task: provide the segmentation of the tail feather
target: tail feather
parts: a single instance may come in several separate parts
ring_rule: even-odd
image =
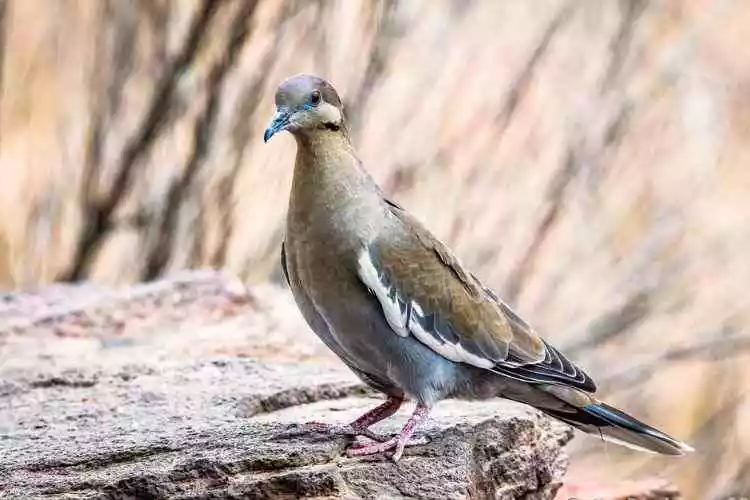
[[[590,434],[599,435],[606,440],[644,451],[669,455],[681,455],[693,451],[692,447],[671,437],[664,433],[605,403],[595,402],[576,409],[572,412],[556,409],[541,409],[548,414]]]

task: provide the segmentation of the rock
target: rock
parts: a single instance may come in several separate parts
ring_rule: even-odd
[[[261,136],[273,110],[273,91],[280,80],[297,72],[316,72],[331,80],[344,98],[357,150],[384,191],[447,242],[470,269],[595,378],[605,398],[702,450],[673,467],[658,457],[622,452],[602,461],[598,448],[577,450],[573,465],[583,473],[617,477],[626,469],[654,476],[667,468],[689,498],[729,497],[750,490],[749,378],[747,371],[750,225],[750,60],[742,50],[750,20],[750,1],[596,1],[398,1],[202,0],[82,1],[0,0],[2,95],[0,121],[0,287],[9,288],[58,280],[92,279],[102,283],[132,283],[189,267],[224,267],[251,283],[280,278],[279,254],[295,149],[289,136],[264,146]],[[83,328],[71,323],[61,333],[81,336]]]
[[[350,440],[300,433],[297,424],[310,420],[346,422],[377,404],[377,396],[365,388],[311,333],[291,303],[287,291],[266,284],[244,291],[229,274],[203,270],[178,274],[158,281],[120,288],[88,284],[62,285],[5,294],[0,309],[0,496],[4,498],[56,497],[75,498],[142,498],[321,497],[552,498],[568,465],[562,447],[571,437],[569,428],[541,416],[530,408],[498,400],[474,403],[441,401],[424,430],[431,443],[409,450],[398,466],[382,458],[348,459],[342,455]],[[557,499],[677,498],[677,490],[663,481],[620,482],[621,476],[604,477],[590,470],[558,491]],[[381,432],[395,432],[403,423],[409,409],[381,425]],[[69,335],[72,325],[79,328],[78,335]]]
[[[589,499],[606,500],[674,500],[683,498],[675,485],[666,479],[660,478],[621,482],[616,484],[603,484],[581,483],[567,484],[559,490],[556,499],[563,500],[585,500]]]
[[[37,373],[16,369],[3,383],[14,390],[0,391],[2,443],[0,493],[4,498],[167,498],[278,498],[315,497],[338,498],[454,498],[469,495],[475,498],[553,498],[568,464],[562,446],[572,437],[569,429],[523,406],[499,400],[478,403],[447,401],[440,404],[425,429],[431,443],[410,449],[398,465],[381,456],[353,460],[342,455],[350,440],[295,431],[298,423],[313,420],[344,422],[377,403],[376,397],[345,369],[309,363],[274,364],[233,357],[213,357],[191,362],[156,363],[145,357],[108,365]],[[406,418],[405,412],[382,425],[380,431],[395,432]]]

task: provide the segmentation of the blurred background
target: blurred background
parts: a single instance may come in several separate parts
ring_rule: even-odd
[[[273,90],[284,77],[307,71],[328,78],[342,94],[358,152],[379,184],[456,250],[462,261],[599,380],[601,396],[694,445],[698,452],[682,460],[651,457],[579,437],[573,442],[571,478],[662,476],[674,478],[688,498],[721,498],[750,491],[750,302],[746,291],[750,278],[750,62],[746,51],[750,3],[739,0],[354,1],[238,0],[3,0],[0,7],[0,284],[6,290],[64,281],[128,284],[188,268],[224,267],[251,286],[280,281],[278,255],[295,150],[288,134],[264,146],[261,134],[273,112]]]

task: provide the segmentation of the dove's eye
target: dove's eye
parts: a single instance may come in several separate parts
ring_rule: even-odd
[[[311,94],[310,98],[310,102],[311,104],[316,106],[317,105],[321,102],[321,94],[319,90],[314,90]]]

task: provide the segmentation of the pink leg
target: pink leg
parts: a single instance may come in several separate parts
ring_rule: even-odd
[[[403,399],[397,397],[389,396],[385,402],[364,414],[349,424],[343,425],[328,424],[320,422],[310,422],[303,425],[301,430],[308,432],[312,432],[327,433],[333,435],[339,435],[356,436],[361,435],[380,442],[389,440],[390,436],[383,436],[369,430],[369,427],[393,415],[401,406]]]
[[[386,401],[377,407],[369,411],[358,418],[349,425],[356,429],[366,429],[375,424],[393,415],[399,409],[403,402],[403,399],[389,396]]]
[[[426,405],[418,404],[411,416],[400,432],[395,436],[387,441],[355,448],[348,448],[347,455],[351,457],[378,454],[394,449],[392,458],[395,463],[401,458],[405,447],[409,444],[418,444],[415,442],[410,442],[411,437],[414,433],[417,427],[423,423],[428,416],[430,409]]]

